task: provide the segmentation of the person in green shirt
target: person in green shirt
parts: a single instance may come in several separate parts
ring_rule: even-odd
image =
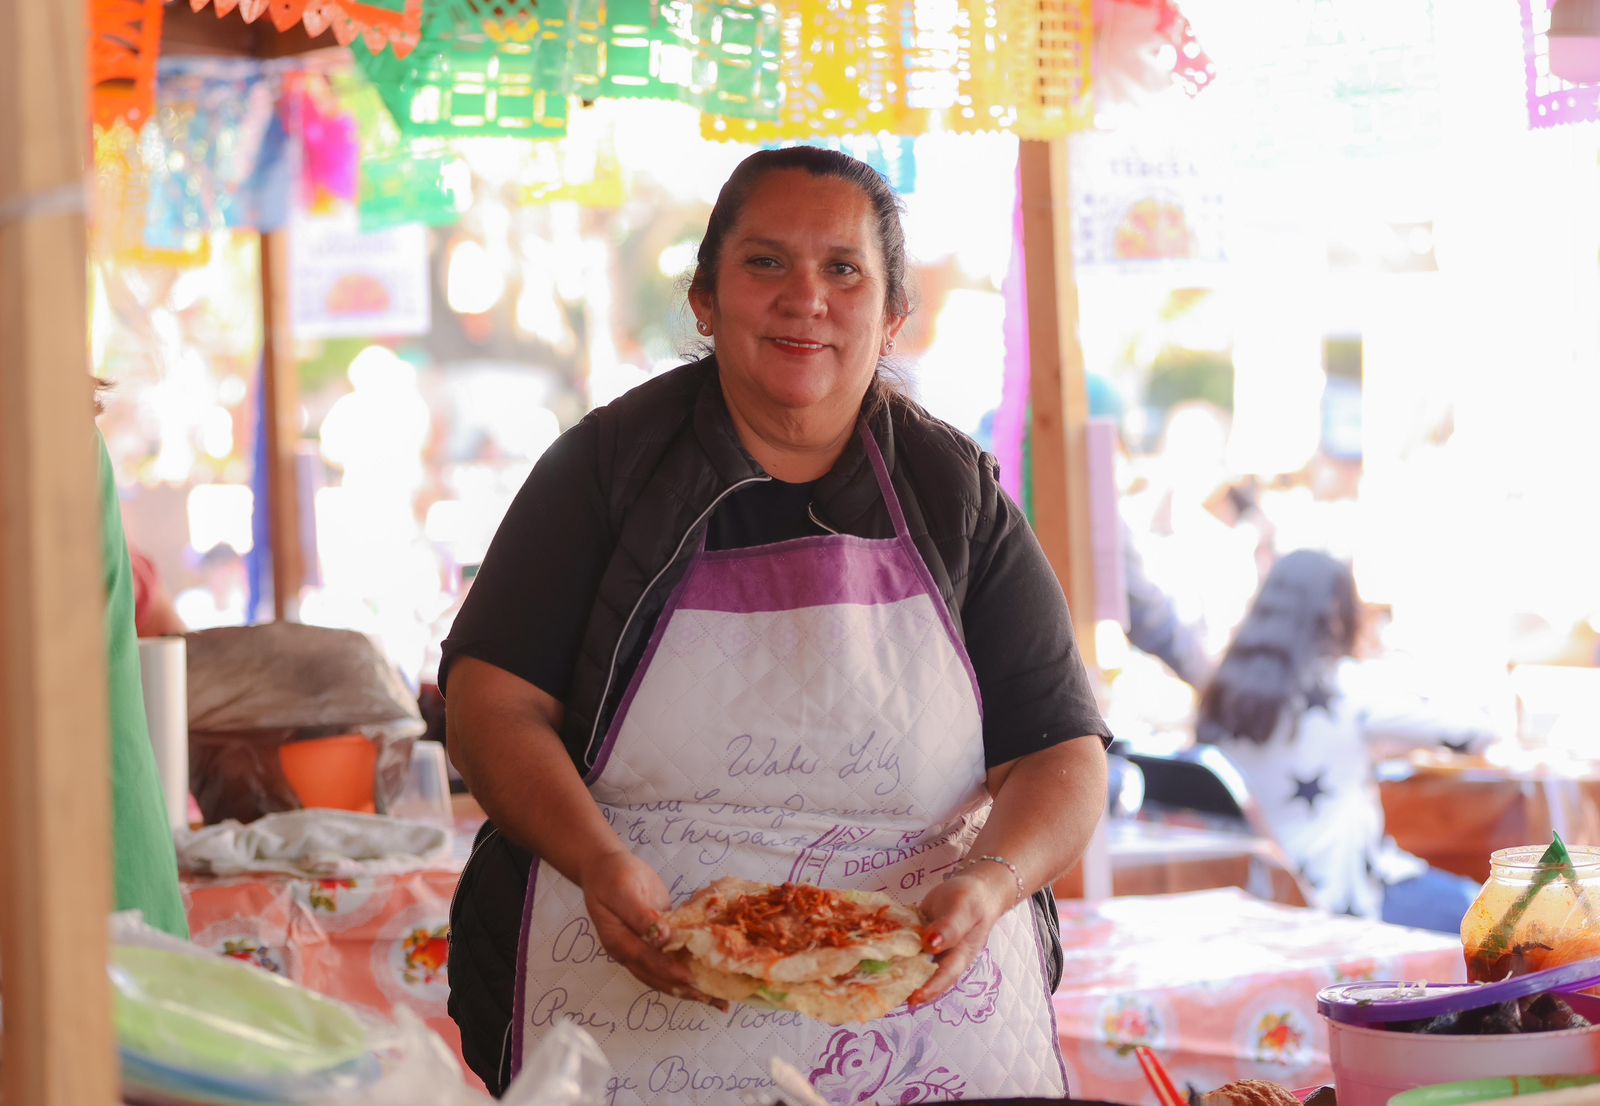
[[[113,794],[115,900],[117,910],[141,909],[146,923],[185,940],[190,935],[179,889],[175,849],[146,721],[134,613],[134,579],[110,460],[104,440],[97,430],[99,502],[101,510],[102,558],[105,596]]]

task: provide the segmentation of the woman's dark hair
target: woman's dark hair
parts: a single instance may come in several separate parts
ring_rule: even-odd
[[[1196,739],[1212,745],[1230,737],[1263,743],[1271,736],[1284,710],[1296,696],[1311,691],[1321,678],[1327,661],[1352,654],[1359,629],[1359,607],[1353,574],[1346,564],[1322,552],[1300,549],[1281,558],[1267,577],[1199,702]]]
[[[689,286],[692,293],[715,294],[718,262],[727,236],[738,221],[749,198],[760,181],[771,173],[786,170],[801,170],[813,176],[838,178],[856,186],[871,203],[876,219],[877,237],[885,266],[885,311],[887,316],[902,317],[911,313],[906,284],[906,248],[900,215],[904,205],[882,176],[867,164],[841,152],[810,146],[797,146],[757,152],[742,160],[721,188],[697,252],[697,265]]]

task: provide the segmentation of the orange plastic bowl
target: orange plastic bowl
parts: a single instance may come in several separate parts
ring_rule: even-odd
[[[290,742],[279,746],[279,758],[283,773],[305,808],[331,808],[375,814],[375,773],[379,750],[375,742],[360,734],[348,734]]]

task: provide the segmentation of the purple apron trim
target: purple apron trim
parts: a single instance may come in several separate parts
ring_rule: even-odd
[[[1029,920],[1033,933],[1033,941],[1039,961],[1041,989],[1044,993],[1044,1001],[1049,1012],[1051,1045],[1061,1074],[1063,1099],[1071,1096],[1070,1081],[1060,1043],[1058,1026],[1054,1009],[1053,994],[1046,986],[1051,975],[1038,920],[1033,911],[1031,895],[1022,905],[1029,911]]]
[[[659,614],[649,642],[612,719],[597,757],[584,782],[591,787],[599,780],[614,747],[620,729],[672,615],[683,605],[683,600],[704,565],[802,552],[816,553],[837,544],[860,546],[879,545],[879,541],[847,535],[819,535],[761,546],[706,553],[702,534],[700,545],[687,572]],[[904,514],[888,475],[882,454],[864,420],[858,421],[858,429],[896,532],[896,539],[945,628],[946,634],[968,675],[981,718],[982,698],[975,671],[948,609],[908,531]],[[697,591],[709,595],[721,589],[701,584]],[[765,610],[792,609],[783,607],[761,607]],[[703,609],[738,609],[713,607]]]
[[[533,854],[523,909],[517,953],[517,967],[513,1011],[511,1077],[515,1077],[522,1066],[524,1026],[526,1019],[526,993],[527,957],[538,872],[542,862],[538,854]]]
[[[899,602],[923,592],[924,583],[903,556],[883,557],[885,551],[903,552],[898,543],[841,536],[802,539],[773,545],[705,554],[701,560],[722,570],[714,573],[696,573],[681,597],[680,609],[741,613],[790,611],[841,604],[864,605]]]
[[[590,788],[599,780],[613,750],[621,728],[646,673],[659,647],[672,615],[680,606],[683,594],[700,570],[704,555],[704,537],[702,536],[699,550],[682,579],[668,598],[667,603],[658,617],[650,638],[615,712],[593,766],[583,780]]]
[[[943,624],[950,641],[968,675],[981,718],[983,710],[982,693],[970,658],[948,608],[911,536],[900,502],[894,490],[880,449],[863,419],[857,427],[896,530],[897,539],[905,550],[921,580],[922,584]]]

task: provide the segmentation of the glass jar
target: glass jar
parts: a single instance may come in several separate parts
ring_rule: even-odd
[[[1461,932],[1468,980],[1491,981],[1600,956],[1600,847],[1572,846],[1567,849],[1572,862],[1571,873],[1564,873],[1558,864],[1540,864],[1545,846],[1521,846],[1492,852],[1490,876],[1462,921]]]

